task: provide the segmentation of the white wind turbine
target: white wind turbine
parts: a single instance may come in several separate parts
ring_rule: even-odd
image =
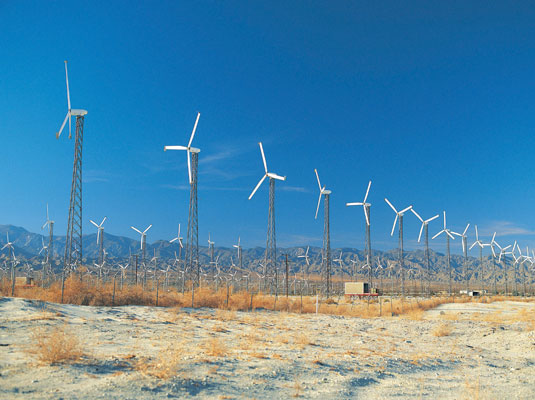
[[[287,177],[274,174],[276,173],[269,172],[262,144],[260,141],[259,145],[265,172],[253,190],[248,199],[251,200],[254,195],[266,178],[269,178],[269,199],[268,218],[267,241],[266,252],[265,257],[264,276],[268,277],[268,274],[272,273],[276,276],[278,275],[274,272],[277,270],[276,260],[277,256],[276,245],[275,216],[275,180],[285,181]],[[264,282],[265,287],[267,282]]]
[[[47,263],[52,263],[54,257],[53,250],[53,229],[55,221],[51,220],[50,221],[49,215],[48,204],[47,202],[46,211],[47,209],[46,216],[46,221],[42,228],[43,230],[47,225],[49,229],[49,242],[47,248]],[[48,273],[47,274],[51,272],[51,267],[50,270],[46,272]]]
[[[95,223],[93,220],[90,220],[90,223],[94,225],[97,229],[97,245],[99,245],[99,259],[100,263],[103,263],[104,258],[104,254],[103,252],[104,248],[103,244],[104,238],[104,229],[103,225],[107,218],[106,215],[101,222],[100,224]]]
[[[411,210],[414,215],[420,220],[422,224],[420,230],[418,238],[418,244],[421,240],[422,233],[424,233],[425,243],[425,257],[426,261],[427,283],[427,290],[430,291],[430,278],[431,274],[430,265],[429,240],[428,231],[428,227],[429,223],[439,217],[438,214],[430,218],[425,220],[412,208]],[[423,293],[423,281],[421,278],[421,289]]]
[[[210,256],[210,264],[212,264],[214,260],[214,256],[215,242],[213,241],[211,241],[210,233],[209,231],[208,246],[209,244]]]
[[[385,202],[389,205],[396,214],[391,233],[391,236],[393,236],[397,221],[399,220],[399,261],[401,277],[402,291],[402,297],[404,297],[405,291],[404,266],[404,261],[403,238],[403,219],[404,213],[412,209],[412,205],[405,208],[400,211],[397,211],[390,201],[385,197]]]
[[[482,253],[483,249],[486,245],[479,239],[478,234],[478,229],[476,224],[475,227],[476,240],[469,248],[470,251],[476,244],[479,248],[480,272],[480,277],[481,289],[483,290],[485,289],[484,274],[484,268],[483,257]]]
[[[235,245],[232,246],[237,249],[238,255],[238,263],[240,270],[244,270],[241,268],[243,267],[242,260],[242,248],[240,244],[240,236],[238,239],[238,243]]]
[[[450,238],[454,241],[454,237],[451,232],[446,226],[446,215],[445,211],[443,211],[444,221],[444,229],[439,232],[432,237],[432,240],[436,238],[440,235],[444,233],[446,237],[447,253],[447,262],[449,273],[449,294],[451,297],[452,293],[452,271],[451,267],[450,244]]]
[[[178,227],[178,232],[177,236],[169,241],[169,243],[173,243],[176,241],[178,242],[179,246],[179,258],[178,256],[179,260],[181,256],[182,247],[183,249],[183,244],[182,239],[183,239],[180,235],[181,226],[179,222]]]
[[[467,237],[467,232],[470,225],[470,223],[468,223],[464,230],[462,234],[460,234],[456,232],[452,232],[452,234],[459,236],[461,239],[462,246],[464,259],[463,268],[463,276],[465,280],[466,284],[466,292],[468,295],[469,285],[468,271],[467,267],[468,261],[468,257],[467,250],[468,252]]]
[[[346,206],[362,206],[365,217],[366,223],[365,238],[366,260],[368,265],[372,266],[371,253],[371,246],[370,223],[370,218],[371,204],[366,202],[367,200],[372,182],[370,180],[367,188],[366,193],[362,202],[358,202],[346,203]],[[373,280],[372,270],[370,267],[369,274],[369,280],[370,286],[373,286]]]
[[[323,241],[322,264],[323,273],[325,274],[325,287],[324,294],[329,299],[329,295],[331,283],[331,258],[330,235],[329,204],[330,196],[332,192],[324,186],[322,188],[317,169],[314,169],[320,191],[319,195],[315,217],[316,220],[317,218],[322,197],[324,197],[324,226]]]
[[[148,230],[152,227],[152,224],[146,228],[143,232],[132,226],[130,228],[137,232],[141,235],[140,240],[140,248],[142,255],[142,263],[144,266],[145,262],[146,242],[146,238]]]
[[[190,186],[190,195],[186,247],[186,264],[192,274],[196,270],[195,278],[199,283],[200,275],[200,268],[198,242],[198,209],[197,205],[198,201],[197,195],[198,177],[198,160],[200,149],[191,146],[194,138],[200,116],[199,111],[187,146],[165,146],[163,151],[172,150],[185,150],[187,154],[188,173]],[[194,294],[192,289],[192,305],[193,303]]]
[[[308,251],[309,253],[309,246],[307,246],[306,252],[304,254],[296,256],[298,257],[296,258],[304,258],[307,266],[309,266],[310,265],[309,260]]]

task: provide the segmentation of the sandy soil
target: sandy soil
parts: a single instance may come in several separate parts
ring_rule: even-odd
[[[157,398],[291,398],[424,398],[457,399],[464,398],[535,399],[535,333],[527,315],[534,316],[535,304],[510,302],[486,304],[447,304],[411,318],[402,317],[366,319],[320,315],[301,315],[260,311],[251,313],[130,306],[114,308],[64,305],[19,299],[0,298],[0,398],[68,398],[142,399]],[[66,364],[48,365],[37,360],[35,335],[54,327],[61,327],[79,339],[85,355],[80,359]],[[450,334],[436,337],[438,328]]]

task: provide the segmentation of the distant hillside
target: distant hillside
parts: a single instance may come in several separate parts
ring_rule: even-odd
[[[10,225],[0,225],[0,246],[6,243],[6,233],[9,232],[10,239],[14,244],[15,253],[18,259],[30,262],[35,265],[42,261],[42,257],[39,252],[42,247],[42,239],[47,244],[49,236],[40,234],[32,233],[23,228]],[[309,247],[310,266],[308,268],[303,258],[297,257],[305,252],[306,247],[278,248],[279,265],[283,265],[285,255],[288,254],[290,270],[294,272],[304,270],[313,273],[320,273],[321,255],[321,247]],[[112,263],[116,261],[127,259],[130,255],[139,254],[139,241],[121,236],[117,236],[105,233],[105,240],[104,244],[108,262]],[[332,258],[336,259],[342,250],[342,264],[332,261],[333,274],[342,275],[352,274],[354,267],[361,273],[364,262],[364,251],[352,248],[332,249]],[[179,244],[165,241],[157,241],[151,244],[147,244],[147,259],[151,259],[155,253],[161,261],[169,261],[174,259],[175,253],[180,254]],[[252,270],[262,270],[260,264],[264,261],[265,248],[259,247],[243,249],[243,266]],[[83,235],[83,254],[85,262],[91,264],[98,258],[98,247],[96,241],[96,233]],[[442,254],[430,250],[431,269],[445,280],[448,275],[447,266],[447,258]],[[226,267],[238,263],[236,248],[217,247],[214,254],[219,257],[219,266]],[[424,251],[418,250],[405,252],[405,265],[407,270],[411,269],[418,270],[425,266]],[[379,261],[385,268],[388,263],[397,261],[398,249],[387,251],[373,251],[375,267]],[[55,236],[54,241],[54,249],[56,260],[56,267],[60,266],[60,261],[63,257],[65,242],[65,236]],[[459,277],[462,270],[462,257],[458,255],[451,255],[451,262],[454,272],[454,277]],[[208,266],[210,260],[208,247],[201,246],[199,250],[201,263]],[[472,271],[479,266],[479,260],[471,256],[468,260],[468,270]],[[5,260],[7,255],[7,249],[0,254],[0,260]],[[499,280],[502,274],[498,264]],[[485,262],[490,259],[485,256]],[[350,260],[357,260],[356,264]]]

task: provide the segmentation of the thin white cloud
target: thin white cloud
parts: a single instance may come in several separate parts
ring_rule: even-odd
[[[278,190],[292,192],[296,192],[307,193],[311,191],[308,189],[307,188],[294,186],[281,185],[276,189]]]
[[[494,221],[488,226],[479,228],[479,234],[482,236],[492,236],[496,232],[498,237],[499,236],[524,235],[535,235],[535,231],[526,228],[515,224],[509,221]]]

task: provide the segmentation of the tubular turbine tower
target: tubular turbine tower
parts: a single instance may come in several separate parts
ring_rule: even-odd
[[[58,139],[68,119],[69,121],[69,139],[71,139],[71,117],[76,116],[76,122],[73,170],[71,188],[68,223],[65,248],[63,275],[63,281],[65,278],[66,269],[75,269],[82,261],[82,156],[84,125],[85,116],[88,111],[81,109],[71,109],[67,64],[65,60],[66,87],[67,89],[68,111],[60,129],[56,134],[56,138]]]

